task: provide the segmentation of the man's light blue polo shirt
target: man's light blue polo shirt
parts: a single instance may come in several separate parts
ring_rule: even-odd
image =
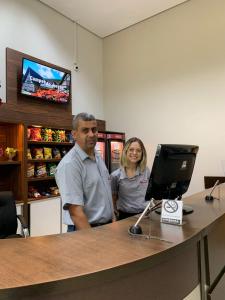
[[[100,155],[95,151],[95,160],[91,159],[79,146],[77,143],[67,154],[66,154],[57,167],[55,176],[57,184],[59,188],[63,205],[66,209],[66,203],[84,206],[84,211],[90,224],[99,223],[105,223],[112,219],[113,215],[113,208],[111,190],[109,173]],[[70,217],[69,211],[64,209],[63,212],[63,219],[65,224],[69,225],[73,225],[73,221]]]

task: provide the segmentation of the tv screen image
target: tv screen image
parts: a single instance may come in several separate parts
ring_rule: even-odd
[[[41,99],[58,103],[67,103],[70,98],[71,74],[58,70],[28,59],[23,58],[22,69],[22,79],[21,92],[22,94]]]

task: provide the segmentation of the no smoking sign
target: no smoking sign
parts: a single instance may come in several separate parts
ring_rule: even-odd
[[[174,200],[163,200],[162,207],[161,218],[161,222],[166,223],[168,223],[178,225],[182,225],[182,215],[183,217],[182,211],[183,205],[183,201],[179,200],[180,201]]]

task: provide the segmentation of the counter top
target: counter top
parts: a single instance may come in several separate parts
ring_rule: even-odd
[[[128,228],[137,221],[137,216],[110,224],[85,230],[57,235],[38,237],[31,237],[27,239],[14,239],[0,240],[0,255],[1,259],[0,268],[0,299],[11,299],[9,294],[4,294],[6,298],[1,298],[1,292],[16,288],[22,288],[50,283],[61,283],[71,279],[78,284],[81,289],[82,286],[81,281],[88,277],[89,282],[105,276],[109,272],[122,272],[127,277],[129,266],[133,266],[138,270],[145,270],[145,268],[152,268],[167,261],[171,255],[175,255],[192,244],[198,243],[216,223],[224,219],[225,213],[225,186],[221,185],[218,189],[220,194],[220,200],[215,200],[211,203],[207,203],[204,198],[208,191],[199,193],[184,199],[184,203],[193,206],[194,213],[184,216],[182,226],[178,226],[160,223],[160,216],[155,213],[151,214],[150,219],[147,217],[143,218],[140,224],[145,235],[156,236],[165,240],[149,239],[144,236],[132,236],[128,234]]]

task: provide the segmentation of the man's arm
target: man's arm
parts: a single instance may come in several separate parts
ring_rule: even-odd
[[[91,227],[89,223],[86,215],[83,210],[83,206],[79,205],[74,205],[70,204],[69,206],[69,210],[70,216],[77,230],[86,229]]]
[[[117,220],[119,213],[118,212],[116,203],[118,199],[117,195],[113,194],[112,195],[113,204],[114,212],[113,221]]]

